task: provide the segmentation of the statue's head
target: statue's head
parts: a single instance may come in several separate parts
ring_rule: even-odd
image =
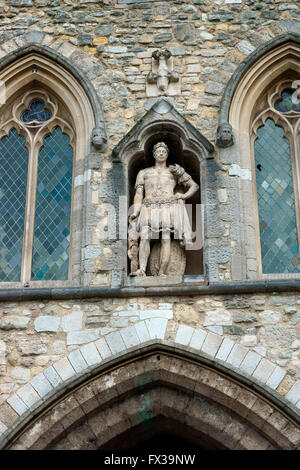
[[[162,162],[167,160],[169,152],[168,146],[163,142],[159,142],[153,146],[153,155],[155,160],[159,162]]]
[[[95,148],[99,149],[106,141],[106,137],[104,131],[101,127],[95,127],[92,132],[92,142],[95,147]]]
[[[217,145],[220,147],[224,148],[233,145],[233,136],[232,127],[230,123],[224,122],[219,125],[217,131]]]

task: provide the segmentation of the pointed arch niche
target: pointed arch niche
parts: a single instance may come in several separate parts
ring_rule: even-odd
[[[15,143],[23,139],[25,172],[26,181],[23,188],[22,213],[19,222],[21,234],[19,243],[22,254],[18,251],[20,267],[12,278],[5,279],[5,271],[1,282],[8,287],[18,287],[19,285],[42,286],[47,282],[47,286],[80,284],[82,241],[84,237],[84,221],[82,212],[83,202],[85,198],[83,180],[86,158],[90,152],[90,139],[93,128],[103,123],[102,110],[93,87],[80,71],[61,55],[47,47],[32,45],[8,55],[0,61],[0,78],[1,90],[0,143],[7,139],[7,161],[11,155],[9,145],[14,148]],[[61,227],[61,236],[56,241],[57,248],[66,245],[59,264],[64,263],[64,271],[57,274],[44,275],[42,259],[37,261],[37,245],[42,246],[39,255],[43,259],[46,243],[42,226],[48,226],[48,222],[38,220],[42,210],[55,213],[58,208],[53,207],[59,198],[64,201],[68,200],[64,207],[60,207],[62,218],[67,213],[65,226]],[[50,169],[46,166],[53,155],[53,175],[58,177],[55,188],[52,181],[47,181]],[[52,201],[44,202],[47,192],[52,194]],[[62,222],[53,219],[52,224],[55,229]],[[48,240],[50,244],[56,235],[51,234]],[[43,108],[40,115],[36,113],[38,107]],[[61,161],[54,166],[54,159]],[[45,167],[43,171],[42,165],[43,159]]]
[[[198,275],[198,280],[202,280],[204,272],[203,247],[204,238],[203,233],[203,214],[201,209],[205,199],[205,179],[207,159],[212,158],[214,148],[210,142],[182,116],[178,113],[170,102],[164,99],[159,99],[145,115],[121,141],[113,151],[115,158],[122,164],[126,182],[125,187],[128,209],[133,203],[135,182],[138,172],[143,169],[154,165],[153,146],[158,142],[162,141],[166,143],[169,149],[167,165],[180,164],[199,186],[200,190],[191,198],[186,201],[193,232],[196,233],[196,243],[194,249],[186,251],[186,266],[185,275],[195,276],[195,282]],[[130,273],[129,259],[125,264]]]
[[[300,276],[298,263],[299,251],[299,156],[299,127],[298,123],[300,116],[298,110],[285,109],[286,100],[291,100],[291,91],[297,95],[297,82],[300,78],[300,40],[298,36],[287,35],[276,38],[252,53],[237,70],[228,85],[223,98],[220,115],[220,121],[225,120],[227,107],[229,121],[233,129],[235,142],[233,147],[220,150],[221,157],[230,152],[233,158],[232,163],[237,163],[245,176],[240,178],[239,188],[242,204],[243,228],[240,235],[244,251],[245,271],[246,278],[287,278]],[[286,255],[289,250],[290,254],[288,261]],[[290,219],[284,222],[290,212]]]

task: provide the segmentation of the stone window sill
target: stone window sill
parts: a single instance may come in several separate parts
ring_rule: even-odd
[[[183,276],[172,276],[160,277],[156,276],[136,277],[129,277],[125,278],[124,283],[124,287],[163,287],[167,286],[190,285],[204,285],[205,281],[204,275],[185,275]]]
[[[59,281],[48,280],[46,281],[30,281],[27,286],[20,282],[1,282],[0,285],[0,289],[14,289],[35,288],[58,288],[77,287],[81,284],[77,281],[73,281],[69,280]]]

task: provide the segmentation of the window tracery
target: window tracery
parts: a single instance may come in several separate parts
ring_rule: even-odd
[[[70,225],[71,219],[73,160],[75,136],[70,118],[63,104],[53,95],[44,90],[35,89],[26,92],[7,103],[0,119],[0,200],[3,211],[0,221],[0,242],[1,247],[0,266],[0,281],[20,281],[24,283],[33,280],[67,280],[69,276]]]

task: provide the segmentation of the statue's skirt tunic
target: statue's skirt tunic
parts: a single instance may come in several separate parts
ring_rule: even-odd
[[[159,239],[161,233],[162,238],[170,238],[170,234],[173,233],[174,240],[178,240],[184,246],[192,243],[192,231],[187,211],[182,199],[178,200],[174,198],[174,199],[166,201],[153,202],[153,198],[150,202],[145,197],[136,224],[136,229],[138,238],[145,239]]]

